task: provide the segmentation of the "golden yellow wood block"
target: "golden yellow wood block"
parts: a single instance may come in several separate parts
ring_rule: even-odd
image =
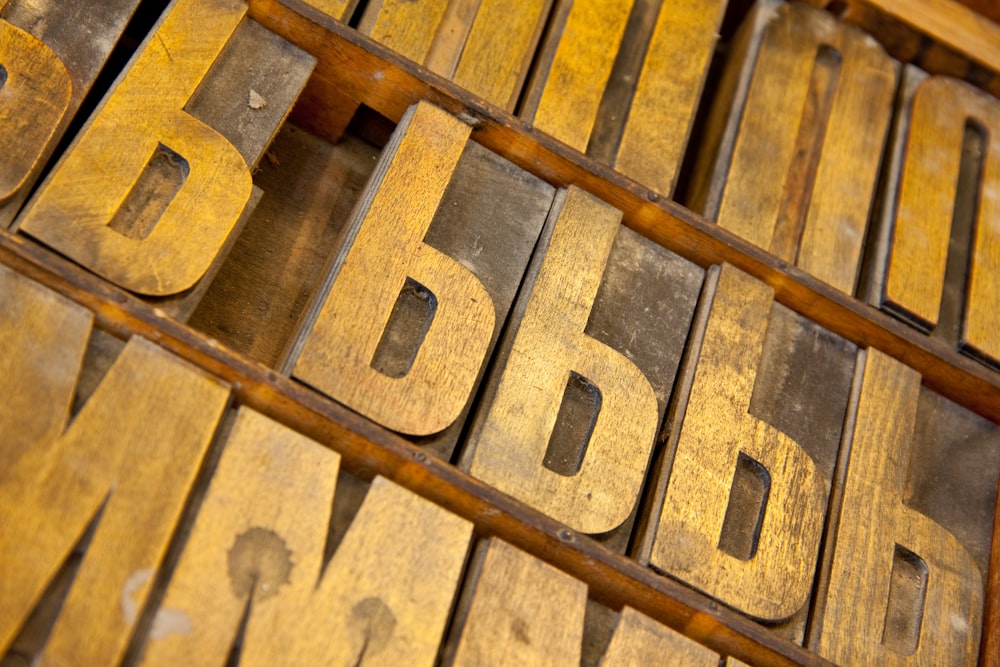
[[[252,656],[261,642],[266,643],[281,616],[300,616],[314,590],[321,570],[339,464],[339,455],[244,406],[238,413],[220,462],[158,611],[143,653],[142,665],[224,665],[243,621],[242,652]]]
[[[650,564],[755,618],[777,621],[793,616],[810,596],[828,489],[814,462],[794,440],[748,412],[773,296],[771,288],[730,266],[724,264],[711,307],[652,550]],[[745,505],[732,503],[737,482],[749,488]]]
[[[657,664],[663,667],[717,667],[720,658],[717,654],[683,635],[653,620],[647,616],[629,607],[624,607],[616,628],[606,652],[601,661],[601,667],[620,667]]]
[[[768,1],[759,3],[746,20],[737,39],[738,48],[730,60],[708,126],[710,147],[700,159],[694,186],[693,207],[728,230],[846,292],[853,293],[860,265],[862,245],[874,196],[882,150],[889,124],[896,82],[896,66],[875,41],[861,32],[838,22],[827,13],[797,4]]]
[[[983,578],[969,553],[947,529],[904,505],[907,472],[921,376],[877,350],[869,348],[855,423],[830,574],[817,649],[821,655],[840,664],[913,664],[962,665],[974,663],[978,651],[983,598]]]
[[[331,665],[434,665],[473,531],[471,523],[383,478],[377,477],[312,595],[298,614],[275,615],[268,632],[255,634],[255,642],[244,651],[242,665],[263,667],[276,664]]]
[[[469,608],[458,612],[456,622],[461,624],[461,633],[451,665],[471,667],[490,664],[557,665],[579,664],[587,593],[586,585],[529,554],[494,537],[486,543],[480,557],[471,565],[473,586]]]
[[[577,0],[573,2],[559,2],[555,10],[565,16],[553,19],[553,24],[564,26],[543,48],[540,57],[543,61],[541,68],[534,76],[521,115],[537,129],[550,135],[584,153],[597,119],[598,112],[624,31],[632,4],[631,0]]]
[[[613,166],[624,175],[664,195],[672,195],[682,160],[726,4],[726,0],[664,0],[659,12]]]
[[[239,153],[224,137],[183,111],[186,104],[246,12],[246,5],[235,0],[178,0],[136,60],[44,184],[21,219],[20,229],[120,286],[143,294],[165,296],[192,287],[211,265],[249,201],[252,183],[248,166]],[[180,186],[152,228],[130,236],[115,230],[112,225],[130,191],[148,166],[159,161],[172,166],[182,176]]]
[[[62,664],[109,664],[118,661],[126,648],[139,610],[143,607],[217,423],[229,397],[226,386],[138,337],[130,341],[98,388],[64,434],[56,440],[42,441],[26,451],[0,482],[0,510],[4,529],[0,537],[0,562],[4,562],[4,577],[0,578],[0,651],[5,649],[102,505],[98,526],[44,651],[41,661]]]
[[[422,241],[466,143],[471,128],[437,108],[423,102],[412,109],[398,127],[346,232],[353,241],[344,251],[334,272],[334,281],[295,366],[293,375],[381,424],[404,433],[426,436],[446,428],[458,417],[473,386],[492,335],[495,318],[493,304],[484,287],[467,268]],[[426,302],[430,320],[409,367],[387,374],[375,369],[372,361],[398,298],[407,285]]]
[[[558,216],[527,302],[502,376],[470,439],[471,454],[465,454],[471,474],[583,533],[605,533],[619,526],[630,515],[641,486],[657,424],[657,400],[649,381],[625,355],[583,333],[619,226],[620,212],[574,187],[557,197],[551,216]],[[576,473],[567,476],[542,465],[568,382],[574,374],[596,389],[597,410],[581,465]],[[580,247],[579,239],[587,238],[587,248]]]

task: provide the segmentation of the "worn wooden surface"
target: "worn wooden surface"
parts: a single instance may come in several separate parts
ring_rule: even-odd
[[[0,358],[0,376],[4,383],[4,410],[0,412],[0,429],[4,434],[4,445],[0,452],[0,479],[6,478],[22,454],[41,442],[54,441],[62,431],[72,406],[78,371],[81,367],[93,318],[92,313],[3,267],[0,273],[0,346],[5,352]],[[45,378],[47,382],[38,382],[38,378]]]
[[[357,139],[347,139],[335,146],[288,123],[273,141],[255,176],[255,183],[264,190],[263,196],[189,321],[192,326],[253,359],[278,370],[285,366],[302,322],[317,291],[322,285],[325,271],[351,211],[376,163],[378,150]]]
[[[339,455],[251,410],[242,408],[224,445],[224,451],[194,525],[154,619],[148,640],[142,651],[143,665],[225,665],[237,638],[244,653],[251,653],[270,634],[281,615],[300,615],[321,573],[326,535],[339,464]]]
[[[986,0],[982,4],[993,7],[993,21],[975,11],[974,0],[847,0],[836,7],[837,13],[845,20],[858,25],[874,35],[885,44],[892,55],[904,62],[911,62],[932,73],[955,76],[966,79],[996,95],[1000,92],[1000,26],[996,22],[996,5]],[[805,0],[817,6],[828,6],[827,0]]]
[[[829,488],[813,460],[796,441],[748,411],[763,346],[772,293],[765,285],[734,269],[724,265],[712,301],[691,390],[671,466],[662,508],[651,516],[657,526],[649,563],[750,615],[770,622],[787,619],[800,610],[809,598]]]
[[[493,333],[495,314],[489,294],[477,278],[455,260],[426,244],[423,240],[466,143],[470,127],[428,104],[417,105],[396,131],[347,227],[347,238],[354,240],[342,246],[330,272],[332,287],[317,300],[318,313],[295,364],[294,375],[388,428],[415,435],[434,434],[449,426],[461,413],[480,370]],[[416,335],[411,334],[405,360],[391,368],[378,369],[372,365],[400,296],[410,283],[413,299],[422,303]],[[401,249],[394,253],[385,253],[390,246]]]
[[[799,5],[768,1],[758,3],[741,28],[737,49],[729,58],[722,91],[708,122],[710,149],[700,154],[692,195],[693,207],[718,224],[847,293],[853,294],[891,113],[896,81],[895,66],[879,45],[862,32],[838,23],[828,14]]]
[[[614,634],[601,662],[601,667],[614,667],[630,665],[644,665],[657,664],[666,667],[715,667],[720,659],[717,654],[682,635],[658,623],[629,607],[625,607],[622,611]]]
[[[611,548],[624,551],[634,522],[636,482],[648,459],[652,440],[635,440],[635,451],[616,453],[599,440],[599,421],[613,432],[621,416],[609,412],[629,391],[616,377],[615,358],[639,371],[656,400],[652,419],[658,424],[665,412],[702,280],[703,271],[624,228],[615,229],[613,213],[600,207],[573,206],[571,190],[558,220],[554,215],[520,302],[511,318],[511,333],[503,346],[479,409],[478,422],[462,461],[475,474],[541,508],[559,512],[567,524],[582,531],[580,519],[593,513],[595,506],[612,501],[617,519],[605,519],[605,528],[584,532],[606,533],[599,539]],[[577,281],[588,280],[585,291],[567,293],[569,277]],[[574,313],[563,321],[553,322],[551,312]],[[586,250],[573,242],[584,235],[592,242]],[[594,349],[602,350],[603,361],[587,359]],[[599,232],[608,246],[595,249]],[[538,377],[547,377],[544,387],[538,384]],[[553,498],[557,488],[564,498]]]
[[[847,464],[844,491],[830,531],[836,530],[827,547],[833,550],[833,560],[820,617],[811,644],[824,656],[840,664],[908,664],[911,660],[927,664],[970,664],[978,654],[983,600],[983,579],[971,555],[949,531],[904,504],[907,473],[917,409],[920,375],[876,350],[869,350],[863,366],[864,374]]]
[[[18,226],[22,230],[120,286],[143,294],[165,296],[190,288],[206,272],[243,211],[251,195],[250,171],[239,152],[224,138],[182,110],[245,15],[246,6],[234,0],[219,0],[209,3],[179,0],[164,18],[131,67],[33,199]],[[184,175],[182,183],[161,214],[155,227],[143,238],[132,238],[109,227],[136,182],[161,144]],[[186,224],[188,220],[199,220],[197,225]]]
[[[630,0],[561,0],[556,2],[547,40],[540,48],[539,59],[518,115],[535,127],[581,152],[586,151],[624,32],[632,4]]]
[[[516,306],[513,318],[518,327],[501,352],[502,374],[492,380],[477,417],[463,463],[473,475],[526,502],[583,533],[605,533],[619,527],[632,512],[649,458],[659,414],[656,393],[640,369],[625,354],[584,333],[618,229],[619,213],[574,188],[559,194],[540,247],[545,251],[529,271],[530,293]],[[560,435],[571,442],[553,457]],[[586,257],[576,240],[587,237]]]
[[[103,664],[117,660],[126,648],[132,624],[144,603],[200,463],[229,395],[224,384],[137,337],[127,346],[93,396],[61,438],[37,442],[19,458],[0,483],[4,516],[0,558],[5,565],[0,606],[0,647],[6,647],[79,538],[100,512],[96,531],[45,647],[42,661],[60,664]],[[87,621],[96,614],[106,621],[95,626]],[[31,384],[44,386],[43,378]],[[141,377],[142,392],[135,388]],[[20,391],[32,391],[30,384]]]
[[[512,112],[518,100],[553,0],[523,0],[514,12],[509,5],[501,0],[375,0],[366,5],[357,30],[412,61],[423,65],[433,72],[451,80],[481,98]],[[329,114],[331,138],[338,139],[358,107],[357,99],[338,95],[338,110]]]
[[[258,642],[246,647],[241,664],[270,665],[284,662],[298,664],[394,664],[433,665],[449,614],[471,536],[471,523],[381,477],[375,479],[352,523],[300,614],[276,615],[268,633],[257,634]]]
[[[665,0],[659,8],[649,43],[628,109],[627,118],[622,118],[622,133],[611,164],[623,175],[665,196],[672,196],[682,160],[726,4],[725,0]]]
[[[994,128],[1000,128],[1000,104],[997,100],[953,78],[924,76],[910,69],[899,124],[907,131],[896,139],[906,145],[895,147],[893,169],[885,199],[889,203],[882,221],[883,238],[875,260],[878,270],[873,273],[872,296],[885,308],[946,343],[996,364],[1000,357],[1000,340],[997,335],[997,313],[1000,308],[1000,291],[995,280],[1000,253],[996,233],[990,221],[996,218],[1000,197],[997,173],[1000,146]]]
[[[50,0],[30,2],[4,0],[0,5],[0,31],[3,35],[0,56],[5,72],[0,90],[0,151],[5,156],[0,171],[0,227],[8,228],[30,191],[30,187],[40,175],[45,162],[51,155],[57,142],[93,84],[138,4],[138,0],[110,0],[92,8],[79,3]]]
[[[268,414],[340,452],[349,468],[366,476],[382,470],[404,485],[474,521],[481,531],[497,535],[533,553],[545,553],[546,559],[589,585],[592,597],[612,606],[627,603],[719,651],[770,664],[826,664],[817,657],[775,637],[772,633],[680,585],[569,531],[560,524],[422,452],[418,448],[294,382],[282,378],[182,326],[73,265],[22,240],[0,235],[0,260],[94,310],[101,325],[121,334],[153,336],[162,346],[229,382],[239,401]]]
[[[247,166],[254,167],[284,119],[311,70],[314,59],[252,21],[243,20],[184,106],[184,111],[217,132],[239,152]],[[181,193],[194,172],[187,159],[161,142],[102,232],[118,250],[155,238],[158,225],[162,224],[172,202]],[[243,211],[194,286],[181,293],[157,300],[157,306],[178,319],[185,320],[197,305],[260,195],[254,191]],[[183,246],[183,234],[175,230],[174,239]],[[150,270],[169,272],[170,268],[155,266]],[[127,264],[126,257],[118,257],[119,264]],[[25,227],[32,230],[30,221]]]
[[[454,654],[445,657],[444,665],[471,666],[491,664],[560,665],[579,664],[587,589],[586,585],[534,557],[494,537],[482,544],[470,567],[469,588],[463,593],[468,599],[458,609],[455,622],[461,633],[455,640]]]

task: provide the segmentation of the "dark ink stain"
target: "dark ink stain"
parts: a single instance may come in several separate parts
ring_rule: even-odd
[[[514,638],[518,641],[529,646],[532,643],[529,634],[529,626],[523,619],[519,618],[512,619],[511,628]]]
[[[293,566],[292,555],[283,538],[273,531],[260,527],[252,527],[237,537],[228,553],[228,572],[234,594],[240,598],[251,595],[257,602],[277,595],[280,586],[288,583]]]
[[[351,611],[351,615],[348,621],[348,625],[352,632],[361,635],[362,642],[354,667],[361,665],[367,655],[376,653],[384,649],[392,637],[397,621],[389,606],[378,597],[368,597],[355,604]]]

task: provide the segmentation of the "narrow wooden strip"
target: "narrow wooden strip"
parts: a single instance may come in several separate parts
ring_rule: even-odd
[[[1000,588],[1000,493],[998,493],[994,519],[990,563],[986,581],[986,596],[983,623],[983,632],[979,660],[982,667],[1000,667],[1000,610],[1000,595],[995,594]]]
[[[616,169],[628,177],[667,197],[672,195],[705,78],[726,4],[723,0],[665,0],[660,9],[627,118],[618,151],[613,163]]]
[[[508,111],[513,112],[544,25],[552,0],[521,0],[513,10],[509,3],[501,0],[483,0],[480,5],[453,77],[456,84]]]
[[[580,151],[585,151],[596,121],[601,100],[611,72],[632,4],[631,0],[599,0],[575,1],[561,0],[553,11],[564,16],[558,23],[564,29],[553,30],[542,48],[541,58],[544,64],[538,65],[520,115],[539,129]]]
[[[337,25],[324,28],[292,13],[275,0],[252,0],[250,10],[253,17],[319,58],[316,73],[310,81],[314,101],[338,92],[354,97],[392,119],[399,120],[409,105],[423,99],[476,122],[472,138],[519,166],[559,187],[575,184],[623,212],[625,224],[667,248],[704,267],[725,261],[773,286],[776,300],[833,332],[861,346],[875,346],[919,371],[930,388],[983,415],[1000,421],[1000,378],[993,372],[822,283],[797,268],[775,260],[772,256],[696,215],[600,165],[446,81],[423,72],[369,40]]]

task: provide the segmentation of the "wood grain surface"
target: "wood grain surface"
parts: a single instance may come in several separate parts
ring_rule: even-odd
[[[185,112],[184,107],[246,13],[246,6],[233,0],[177,1],[130,68],[44,184],[19,223],[19,228],[116,284],[139,293],[164,296],[176,293],[193,286],[209,267],[248,203],[252,187],[249,168],[240,153],[222,136]],[[110,228],[110,224],[154,156],[160,153],[175,166],[182,183],[163,211],[153,229],[142,238],[131,238]]]
[[[741,28],[740,49],[730,56],[723,84],[724,91],[712,111],[708,133],[716,147],[701,154],[692,198],[694,208],[725,228],[849,294],[854,292],[869,215],[873,204],[883,144],[886,140],[896,82],[895,65],[878,44],[860,31],[839,23],[827,14],[799,5],[770,1],[758,3]]]
[[[812,641],[821,655],[841,664],[877,662],[883,664],[970,664],[978,656],[983,599],[983,577],[968,551],[949,531],[905,505],[904,491],[920,382],[919,374],[875,350],[868,350],[842,500],[836,520],[833,562],[817,637]]]
[[[822,527],[828,487],[814,462],[798,443],[774,427],[749,413],[753,384],[762,350],[772,294],[766,286],[726,265],[720,275],[698,357],[697,366],[659,517],[649,563],[752,616],[769,621],[783,620],[795,614],[809,599]]]
[[[246,650],[241,664],[265,666],[282,663],[309,664],[433,665],[442,639],[468,549],[472,528],[469,522],[383,478],[376,478],[349,528],[300,613],[275,615],[267,633],[256,634],[257,642]]]
[[[529,271],[531,291],[516,307],[513,319],[519,324],[511,342],[506,342],[502,374],[485,397],[462,461],[471,474],[535,507],[575,529],[585,533],[605,533],[625,522],[634,507],[651,451],[658,417],[657,398],[649,381],[626,355],[583,333],[619,226],[620,213],[573,187],[559,194],[541,244],[544,254]],[[582,451],[578,463],[559,473],[544,464],[560,411],[575,376],[581,393]],[[585,249],[578,244],[580,237],[589,239]]]
[[[240,409],[224,446],[224,450],[179,561],[170,579],[142,654],[142,665],[225,665],[238,638],[246,665],[283,616],[299,616],[309,599],[322,572],[324,549],[340,456],[248,408]]]
[[[467,607],[457,612],[456,621],[461,629],[453,656],[446,657],[444,665],[471,666],[491,664],[558,665],[579,664],[587,593],[586,585],[534,557],[494,537],[482,545],[480,552],[471,565]]]
[[[581,152],[585,152],[598,117],[598,113],[633,3],[629,0],[564,0],[556,2],[551,21],[554,25],[538,54],[539,60],[518,115],[535,127]]]
[[[138,0],[109,0],[96,6],[53,0],[26,2],[4,0],[0,5],[0,34],[0,60],[3,64],[4,74],[0,97],[0,150],[5,157],[0,168],[0,227],[7,228],[16,216],[60,138],[65,132],[74,113],[78,111],[138,5]]]
[[[294,376],[391,429],[415,435],[433,434],[449,426],[461,413],[469,396],[493,334],[495,312],[488,292],[470,270],[422,241],[463,150],[471,128],[433,106],[418,105],[398,127],[347,227],[348,239],[330,273],[333,282],[328,293],[320,295],[319,312],[295,365]],[[397,369],[380,371],[371,365],[398,299],[408,284],[425,309],[408,363]]]
[[[99,513],[96,531],[56,622],[42,658],[44,664],[104,664],[117,661],[124,652],[138,611],[143,607],[189,491],[229,396],[227,386],[148,342],[136,337],[128,344],[81,413],[58,439],[35,442],[0,481],[4,529],[0,543],[0,561],[5,562],[5,575],[0,582],[0,645],[4,650],[74,546]],[[96,613],[105,621],[98,625],[88,622]],[[37,379],[21,391],[45,384]]]
[[[714,652],[653,620],[629,607],[624,607],[608,648],[601,661],[601,667],[615,667],[631,665],[657,664],[666,667],[715,667],[719,661],[719,656]]]

